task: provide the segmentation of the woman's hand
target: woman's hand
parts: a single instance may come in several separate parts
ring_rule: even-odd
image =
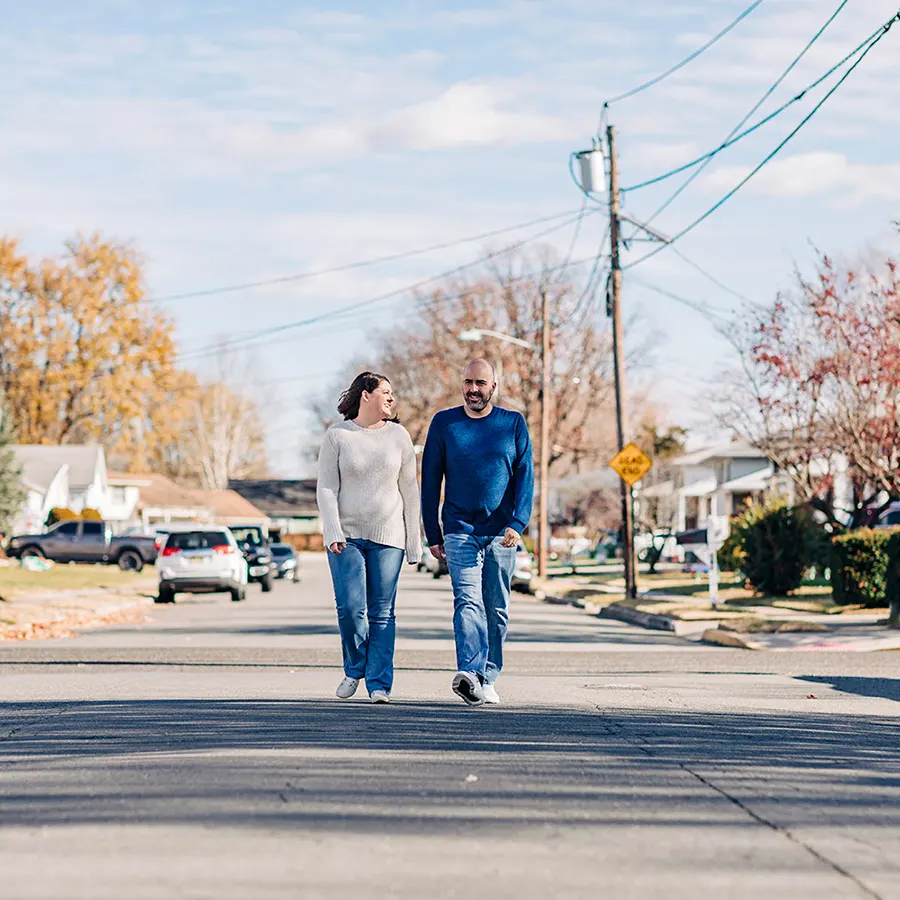
[[[336,555],[341,555],[346,546],[346,542],[335,542],[330,544],[328,549],[332,553]]]

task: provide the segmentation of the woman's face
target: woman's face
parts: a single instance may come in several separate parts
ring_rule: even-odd
[[[384,380],[373,392],[363,392],[361,400],[361,406],[373,412],[377,412],[383,419],[392,419],[393,413],[394,399],[391,384]]]

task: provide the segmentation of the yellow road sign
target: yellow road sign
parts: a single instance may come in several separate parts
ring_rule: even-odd
[[[653,462],[642,450],[633,443],[629,443],[610,461],[609,466],[631,487],[650,471]]]

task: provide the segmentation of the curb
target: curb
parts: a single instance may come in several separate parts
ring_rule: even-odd
[[[763,646],[738,633],[716,628],[704,630],[699,640],[703,643],[734,649],[757,650],[761,650],[765,649]]]
[[[597,613],[598,617],[618,620],[638,625],[647,629],[676,633],[675,621],[668,616],[646,613],[613,603],[603,608]]]

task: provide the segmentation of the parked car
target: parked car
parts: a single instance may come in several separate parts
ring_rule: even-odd
[[[273,590],[274,571],[276,567],[272,559],[269,542],[261,526],[227,526],[233,534],[242,553],[248,564],[248,578],[250,582],[256,582],[261,585],[263,592],[269,592]]]
[[[881,528],[890,528],[900,526],[900,502],[893,502],[878,516],[877,520],[874,524],[874,527]]]
[[[191,529],[180,529],[167,534],[155,563],[159,576],[158,595],[155,602],[163,604],[174,603],[176,593],[230,593],[232,601],[245,600],[248,577],[248,565],[232,533],[228,528],[208,525],[198,525]]]
[[[101,563],[118,565],[122,570],[140,572],[146,564],[152,564],[158,555],[154,536],[130,535],[115,536],[107,523],[94,520],[68,520],[56,524],[42,534],[27,534],[11,536],[5,551],[10,558],[40,557],[57,562]]]
[[[512,588],[524,592],[530,591],[533,574],[533,558],[531,553],[527,549],[522,541],[519,541],[516,550],[516,561],[511,583]]]
[[[290,580],[295,582],[299,580],[299,574],[298,559],[294,550],[290,545],[281,543],[271,543],[269,547],[272,559],[275,566],[274,574],[276,578]]]

